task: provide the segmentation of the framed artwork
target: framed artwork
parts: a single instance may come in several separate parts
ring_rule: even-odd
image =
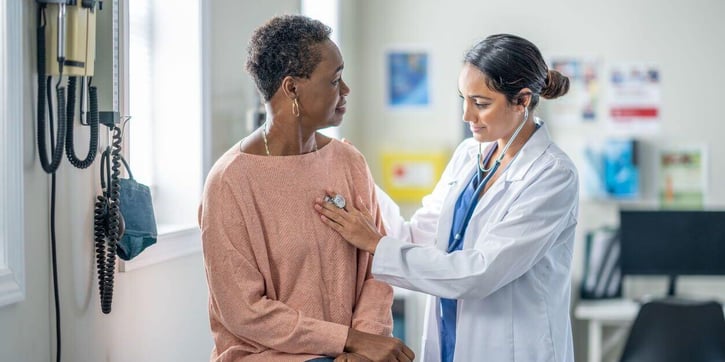
[[[411,107],[428,107],[430,104],[430,78],[429,74],[430,64],[430,60],[428,52],[424,51],[406,50],[392,50],[386,53],[386,62],[387,80],[386,84],[387,100],[387,105],[392,108]]]
[[[397,202],[420,202],[421,199],[432,191],[439,179],[448,160],[449,155],[445,152],[434,152],[383,152],[382,157],[383,179],[382,186],[386,193]]]
[[[614,130],[634,135],[652,133],[659,131],[661,124],[661,109],[662,105],[661,94],[661,73],[659,67],[651,64],[635,63],[619,63],[612,65],[609,71],[609,81],[607,85],[609,103],[608,108],[610,127]]]
[[[558,57],[550,60],[551,68],[556,70],[569,77],[571,84],[567,97],[560,98],[547,102],[549,113],[547,117],[553,121],[570,123],[595,121],[598,117],[597,112],[600,100],[600,75],[599,73],[600,63],[597,59],[593,59],[569,57]]]
[[[704,146],[661,148],[658,156],[659,167],[658,190],[661,208],[672,209],[701,209],[704,205],[706,186],[706,155]]]
[[[638,143],[635,139],[629,138],[618,139],[613,138],[598,142],[590,142],[584,148],[584,164],[580,170],[582,174],[583,196],[589,199],[634,200],[640,196],[640,166],[637,161],[637,153]]]

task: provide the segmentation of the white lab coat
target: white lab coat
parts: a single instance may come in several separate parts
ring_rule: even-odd
[[[453,155],[434,191],[423,199],[423,205],[407,223],[401,216],[397,205],[380,191],[379,199],[387,234],[377,246],[372,267],[374,276],[393,285],[429,294],[424,326],[421,361],[440,361],[438,329],[437,325],[439,297],[458,299],[455,356],[455,361],[574,361],[570,316],[570,272],[578,205],[578,176],[574,164],[550,139],[546,127],[542,125],[531,137],[499,178],[484,195],[476,207],[464,238],[463,250],[447,254],[447,249],[455,202],[475,171],[478,144],[473,138],[463,141]]]

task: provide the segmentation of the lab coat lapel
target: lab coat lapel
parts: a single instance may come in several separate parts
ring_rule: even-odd
[[[526,143],[514,160],[506,174],[506,182],[521,181],[526,174],[531,168],[536,160],[542,155],[552,142],[548,130],[543,121],[539,121],[541,126]]]
[[[477,156],[478,148],[477,144],[469,150],[469,157],[463,161],[457,168],[461,171],[455,175],[455,179],[450,182],[454,182],[444,201],[441,214],[438,225],[436,248],[446,251],[448,247],[449,238],[452,225],[453,213],[455,209],[455,204],[458,198],[465,188],[476,170],[475,166],[475,161]]]
[[[505,187],[507,183],[511,183],[521,181],[537,159],[542,155],[551,143],[551,139],[543,122],[539,120],[541,126],[524,145],[513,161],[504,172],[504,179],[499,178],[497,182],[490,187],[476,206],[472,216],[472,220],[477,218],[487,207],[497,207],[494,205],[489,205],[490,200]],[[468,234],[463,238],[468,240]],[[464,240],[464,248],[466,244]]]

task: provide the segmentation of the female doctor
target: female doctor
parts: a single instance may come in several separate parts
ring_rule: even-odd
[[[323,222],[356,247],[374,254],[372,272],[376,278],[396,286],[429,294],[421,355],[424,361],[574,361],[570,320],[570,272],[578,205],[578,178],[575,166],[566,154],[553,143],[543,122],[531,116],[541,97],[549,99],[565,95],[570,81],[557,71],[549,70],[535,44],[516,36],[502,34],[488,37],[467,52],[458,82],[460,95],[463,100],[463,120],[469,124],[473,136],[459,145],[432,193],[424,198],[422,206],[406,223],[396,206],[383,192],[379,193],[387,236],[380,234],[362,200],[349,201],[347,207],[317,199],[315,206]],[[329,197],[346,198],[335,190],[327,189]]]

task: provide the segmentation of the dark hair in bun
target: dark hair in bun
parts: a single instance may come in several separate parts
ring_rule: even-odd
[[[498,34],[490,36],[476,44],[467,52],[464,58],[464,62],[473,65],[485,74],[487,79],[487,85],[490,89],[503,93],[511,104],[520,104],[519,93],[524,87],[532,91],[529,107],[532,111],[538,104],[540,96],[548,99],[560,97],[567,93],[569,86],[569,79],[557,71],[549,70],[538,48],[531,42],[518,36],[507,34]]]
[[[570,84],[569,78],[565,76],[559,72],[555,70],[549,70],[546,79],[546,83],[544,87],[541,92],[541,96],[547,99],[552,99],[557,98],[564,95],[568,92]]]

